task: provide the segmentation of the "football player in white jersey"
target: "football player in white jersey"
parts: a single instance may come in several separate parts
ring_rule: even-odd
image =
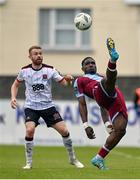
[[[54,67],[44,64],[43,63],[43,59],[42,48],[39,46],[32,46],[29,50],[29,57],[32,63],[26,66],[21,69],[16,79],[13,83],[11,87],[11,107],[15,109],[17,106],[17,99],[16,99],[19,87],[21,82],[25,82],[26,89],[25,94],[26,98],[25,103],[25,125],[26,129],[25,142],[26,164],[22,169],[32,169],[32,161],[33,141],[34,137],[35,129],[39,123],[38,122],[39,118],[42,117],[48,127],[54,128],[62,137],[64,145],[68,152],[70,164],[74,165],[78,168],[82,168],[85,166],[80,162],[78,161],[75,155],[70,136],[69,132],[64,121],[58,111],[56,110],[55,105],[52,100],[51,81],[54,80],[65,86],[70,85],[72,80],[72,75],[67,75],[63,77]]]

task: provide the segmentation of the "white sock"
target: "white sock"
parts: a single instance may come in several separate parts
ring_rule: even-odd
[[[67,150],[69,157],[70,160],[76,159],[74,150],[72,145],[72,141],[70,137],[70,136],[66,137],[63,137],[63,141],[64,145]]]
[[[26,164],[32,165],[32,161],[33,147],[33,141],[25,141],[25,152],[26,160]]]

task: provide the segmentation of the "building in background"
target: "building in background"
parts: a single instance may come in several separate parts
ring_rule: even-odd
[[[119,78],[117,84],[123,92],[127,100],[132,101],[127,103],[129,118],[127,133],[120,145],[135,146],[139,147],[140,141],[139,130],[139,126],[134,109],[133,101],[133,95],[134,89],[140,85],[140,0],[54,0],[0,0],[0,144],[23,144],[24,139],[23,134],[24,128],[23,100],[19,101],[19,107],[14,111],[9,107],[10,87],[19,70],[19,68],[29,63],[28,54],[28,48],[32,45],[41,45],[44,49],[44,63],[53,65],[64,74],[71,74],[76,76],[82,73],[79,67],[81,60],[86,56],[93,56],[96,60],[99,72],[104,73],[106,68],[108,56],[106,45],[106,38],[110,36],[116,41],[117,50],[120,52],[120,61],[118,65]],[[80,118],[77,104],[74,100],[74,94],[70,87],[64,89],[56,87],[53,83],[54,98],[57,99],[57,105],[63,117],[67,123],[73,136],[74,143],[78,145],[93,145],[92,143],[87,141],[84,131],[80,125]],[[103,144],[106,135],[101,120],[98,106],[95,106],[94,102],[89,102],[89,122],[93,126],[97,136],[94,145],[99,145]],[[78,31],[75,27],[73,21],[75,15],[82,11],[87,12],[92,16],[93,22],[92,28],[88,31]],[[48,133],[52,130],[46,132],[46,128],[42,121],[42,125],[38,129],[38,139],[35,140],[37,144],[61,145],[57,136]],[[22,87],[19,93],[19,97],[22,99],[24,95],[24,87]],[[131,135],[135,133],[135,138]]]
[[[136,2],[140,1],[131,1],[135,3],[134,5],[128,0],[73,0],[69,1],[65,0],[1,0],[0,7],[0,75],[16,75],[19,68],[24,64],[29,63],[27,53],[29,47],[34,44],[39,44],[44,47],[46,56],[44,61],[49,64],[55,65],[55,67],[65,74],[68,73],[75,75],[81,74],[79,67],[82,58],[86,56],[94,56],[98,64],[99,70],[101,73],[105,71],[106,65],[106,60],[108,56],[105,42],[107,37],[110,36],[117,42],[117,48],[120,53],[120,57],[121,61],[118,66],[119,74],[121,76],[140,75],[140,15],[139,13],[140,7]],[[74,27],[73,21],[75,14],[81,11],[85,11],[90,13],[93,19],[93,24],[90,31],[80,32]]]
[[[0,91],[0,97],[7,97],[2,93],[6,93],[5,89],[9,89],[11,78],[14,78],[18,72],[19,68],[29,63],[28,54],[28,49],[31,45],[38,44],[42,46],[45,54],[44,63],[50,64],[54,66],[64,74],[71,74],[76,76],[82,73],[79,67],[81,60],[86,56],[93,56],[96,60],[98,66],[98,70],[101,74],[105,72],[108,55],[106,45],[106,38],[110,36],[116,41],[116,45],[120,55],[120,63],[118,63],[119,78],[118,84],[123,92],[126,94],[126,98],[131,99],[133,95],[129,93],[139,85],[140,81],[140,56],[140,4],[139,0],[70,0],[72,1],[64,0],[0,0],[0,85],[6,84]],[[73,22],[74,16],[81,11],[91,14],[93,21],[92,29],[83,32],[76,29]]]

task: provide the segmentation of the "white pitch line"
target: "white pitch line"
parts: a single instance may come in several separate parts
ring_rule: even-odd
[[[140,160],[140,156],[137,157],[132,155],[121,152],[115,151],[111,152],[117,155],[122,156],[129,159],[135,159]]]

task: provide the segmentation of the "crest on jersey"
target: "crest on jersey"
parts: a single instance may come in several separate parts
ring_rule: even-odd
[[[47,79],[47,74],[43,74],[43,78],[44,80]]]
[[[54,120],[60,119],[61,118],[59,113],[55,113],[54,115],[53,113]]]

